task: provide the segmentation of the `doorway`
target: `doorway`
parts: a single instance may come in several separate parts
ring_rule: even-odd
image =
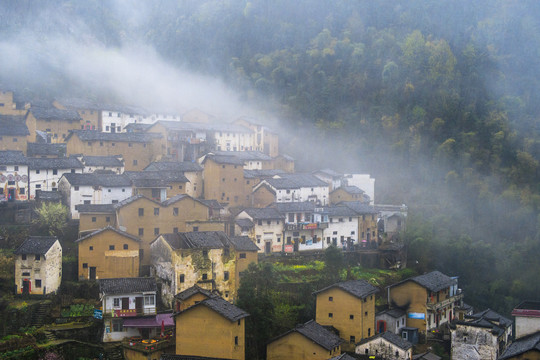
[[[96,267],[90,267],[89,275],[89,279],[92,280],[96,280]]]

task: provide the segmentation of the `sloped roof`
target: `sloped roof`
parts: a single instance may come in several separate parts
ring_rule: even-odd
[[[368,282],[364,280],[352,280],[333,284],[327,287],[312,293],[316,295],[326,291],[333,288],[338,288],[360,299],[366,298],[368,296],[379,292],[379,289],[372,285]]]
[[[540,352],[540,331],[518,339],[517,339],[511,344],[507,348],[498,358],[500,360],[510,359],[510,358],[519,356],[519,355],[529,351]]]
[[[273,207],[277,209],[280,213],[295,212],[312,212],[315,210],[316,206],[313,202],[306,201],[304,202],[300,202],[278,203],[274,203],[269,205],[268,207]]]
[[[155,278],[148,277],[144,278],[138,277],[140,278],[123,278],[101,279],[98,280],[99,285],[100,289],[100,293],[106,295],[127,294],[132,293],[153,292],[157,292],[157,287]]]
[[[426,352],[421,354],[413,355],[413,360],[441,360],[441,357],[438,356],[430,352]]]
[[[355,358],[350,355],[346,353],[343,353],[337,356],[333,357],[330,359],[328,360],[356,360],[356,358]]]
[[[81,214],[86,213],[114,213],[115,211],[115,204],[77,204],[79,205],[75,205],[75,209]]]
[[[214,154],[220,156],[234,156],[244,161],[269,161],[273,159],[270,156],[262,152],[258,151],[213,151]]]
[[[249,170],[245,169],[244,172],[244,177],[248,179],[255,178],[270,178],[277,175],[281,175],[287,173],[283,170],[279,169],[257,169]]]
[[[73,186],[94,186],[117,187],[131,187],[131,180],[126,175],[122,174],[99,174],[91,173],[77,174],[67,173],[62,176]]]
[[[187,355],[164,354],[161,354],[160,359],[161,360],[230,360],[228,359],[223,358],[207,357],[203,357]]]
[[[403,310],[398,308],[395,308],[391,309],[387,309],[380,312],[375,315],[377,316],[386,314],[394,318],[399,318],[406,315],[406,312]]]
[[[224,208],[217,200],[213,199],[199,199],[200,202],[204,204],[213,209],[218,210],[224,209]]]
[[[380,333],[372,337],[364,339],[357,344],[357,345],[361,345],[367,343],[368,343],[379,338],[382,338],[401,349],[406,351],[407,350],[413,347],[413,344],[408,341],[403,339],[399,336],[389,331],[387,331],[383,333]]]
[[[162,236],[173,249],[192,249],[196,248],[209,249],[215,249],[227,247],[230,241],[227,235],[222,231],[206,231],[202,232],[196,232],[174,233],[162,234]]]
[[[179,182],[186,183],[190,181],[185,177],[184,172],[178,171],[165,171],[127,171],[123,173],[130,178],[134,182],[134,186],[141,186],[144,184],[148,187],[159,187],[157,186],[151,186],[153,180],[155,183],[155,185],[162,185],[166,186],[170,182]],[[144,181],[150,181],[150,183],[144,183]],[[137,182],[141,183],[138,185]],[[163,182],[162,184],[159,182]]]
[[[338,178],[343,177],[343,174],[341,174],[331,169],[326,168],[326,169],[317,170],[313,172],[315,174],[320,173],[329,176],[333,178]]]
[[[54,236],[29,236],[14,252],[14,254],[37,254],[44,255],[58,239]]]
[[[124,162],[118,158],[122,158],[122,155],[114,156],[89,156],[85,155],[81,158],[85,166],[93,166],[116,167],[124,167]]]
[[[235,156],[227,155],[221,155],[207,154],[204,159],[203,163],[207,161],[207,160],[211,160],[219,164],[226,164],[244,166],[244,161],[241,159]]]
[[[30,111],[36,119],[41,120],[50,120],[73,121],[78,121],[82,120],[82,119],[78,112],[74,110],[70,109],[65,110],[52,107],[32,106]]]
[[[200,293],[208,297],[216,296],[210,290],[204,289],[195,284],[189,288],[181,292],[180,292],[174,296],[175,298],[183,301],[189,298],[198,293]]]
[[[254,242],[247,236],[235,236],[229,238],[230,242],[235,249],[235,250],[240,251],[258,251],[260,250]]]
[[[285,336],[294,332],[297,332],[304,336],[308,339],[319,345],[327,350],[331,350],[340,345],[343,341],[340,337],[335,334],[319,324],[313,320],[309,320],[309,321],[303,324],[299,325],[283,334],[271,340],[273,342]]]
[[[499,323],[503,326],[507,327],[512,325],[512,320],[509,319],[488,308],[486,310],[467,316],[467,318],[476,319],[482,319],[482,318],[490,321],[494,321]]]
[[[0,136],[26,136],[30,134],[25,121],[25,116],[13,115],[0,115]]]
[[[94,130],[72,130],[70,134],[66,137],[66,143],[70,137],[74,135],[78,136],[82,141],[107,141],[128,142],[132,142],[147,143],[151,142],[153,138],[159,138],[163,137],[159,134],[149,133],[124,132],[126,133],[110,133],[102,132]]]
[[[357,212],[350,208],[345,206],[328,206],[323,209],[323,212],[330,216],[340,216],[351,217],[360,216]]]
[[[283,219],[283,215],[275,208],[270,208],[266,207],[268,208],[247,208],[242,211],[244,211],[252,218],[255,220],[279,219]]]
[[[232,322],[237,321],[250,315],[243,310],[218,296],[214,296],[204,300],[174,315],[179,316],[198,307],[203,306],[213,310],[230,321]]]
[[[202,171],[203,169],[198,163],[194,162],[172,162],[163,161],[159,162],[153,162],[148,165],[143,171],[172,171],[193,172]]]
[[[88,239],[106,231],[111,231],[135,241],[140,242],[141,240],[137,237],[128,233],[115,228],[110,226],[107,226],[107,227],[97,230],[87,235],[76,240],[74,241],[76,242],[80,242],[84,240]]]
[[[21,151],[6,150],[4,151],[0,151],[0,164],[3,165],[26,165],[28,164],[28,160]]]
[[[56,191],[45,191],[37,189],[36,192],[35,200],[50,201],[61,201],[62,199],[62,195],[60,192]]]
[[[81,169],[85,167],[77,158],[73,157],[67,157],[65,158],[28,158],[29,165],[29,169],[33,170],[44,169]]]
[[[235,222],[238,226],[242,227],[246,227],[250,228],[254,226],[253,222],[249,219],[236,219]]]
[[[346,186],[342,185],[342,186],[333,190],[332,192],[336,191],[341,189],[349,194],[354,194],[361,195],[365,193],[364,191],[356,186]]]
[[[437,292],[441,290],[449,287],[457,283],[457,280],[450,277],[438,271],[432,271],[432,272],[425,274],[409,278],[388,286],[390,288],[404,283],[408,281],[412,281],[433,292]]]
[[[368,204],[358,201],[344,201],[337,204],[338,205],[346,206],[352,209],[358,213],[361,214],[377,214],[377,212],[374,208],[374,207]]]
[[[27,143],[27,156],[31,157],[48,156],[55,156],[59,157],[65,155],[67,151],[66,148],[66,144],[62,143],[55,143],[57,144],[49,143]]]

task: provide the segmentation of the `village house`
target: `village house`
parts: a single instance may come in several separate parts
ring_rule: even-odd
[[[289,202],[285,203],[275,203],[270,206],[276,209],[282,216],[284,220],[283,232],[284,252],[293,252],[309,250],[322,250],[326,247],[323,239],[324,231],[328,226],[327,217],[325,218],[320,212],[316,212],[316,205],[312,202]]]
[[[29,170],[28,176],[30,180],[29,193],[30,199],[34,199],[37,190],[46,191],[58,191],[59,181],[63,174],[69,173],[73,174],[76,173],[81,174],[84,167],[82,163],[75,157],[64,157],[60,158],[28,158]]]
[[[0,90],[0,115],[17,115],[15,116],[26,115],[27,109],[18,105],[16,100],[14,99],[14,95],[13,91],[7,90]]]
[[[113,173],[120,174],[124,173],[124,161],[122,155],[104,156],[98,156],[78,155],[79,160],[83,163],[84,167],[83,173],[92,173],[96,171],[109,171]]]
[[[451,337],[451,357],[454,359],[476,359],[480,360],[489,359],[497,359],[510,343],[512,335],[512,321],[504,317],[490,309],[468,316],[466,320],[453,322],[450,327]]]
[[[356,346],[355,353],[360,355],[360,354],[372,356],[378,356],[384,359],[409,360],[412,360],[412,352],[413,344],[403,339],[399,336],[389,331],[377,334],[376,336],[361,340]]]
[[[274,157],[274,168],[276,169],[280,169],[288,173],[294,173],[295,171],[295,159],[292,157],[288,155],[284,154],[281,154]]]
[[[386,234],[387,237],[390,238],[406,230],[405,226],[406,222],[408,208],[405,204],[399,205],[384,205],[380,204],[374,206],[375,210],[379,213],[379,224],[383,223],[382,224],[382,233]],[[379,230],[381,227],[379,225]]]
[[[104,327],[102,342],[109,342],[121,341],[126,338],[142,335],[136,327],[124,327],[125,322],[129,319],[139,319],[156,316],[156,300],[157,286],[154,278],[133,278],[120,278],[102,279],[98,280],[100,297],[102,304],[103,325]]]
[[[0,151],[0,201],[24,201],[28,200],[29,185],[28,168],[28,160],[21,151],[9,151]]]
[[[249,120],[245,118],[241,118],[233,122],[234,124],[243,126],[250,129],[253,133],[253,145],[252,143],[253,150],[259,151],[271,157],[276,157],[279,153],[279,137],[277,133],[266,126],[259,124],[254,123]]]
[[[97,230],[75,241],[78,246],[78,275],[79,280],[91,280],[113,278],[126,278],[139,276],[139,259],[140,239],[123,231],[108,226]]]
[[[185,193],[195,198],[199,198],[202,197],[203,191],[203,168],[196,162],[169,162],[162,161],[158,162],[153,162],[144,169],[146,171],[173,172],[182,172],[188,180],[185,186]]]
[[[219,297],[218,292],[205,289],[196,284],[180,292],[174,296],[174,304],[173,308],[175,312],[179,312],[185,310],[190,307],[202,301],[212,297]]]
[[[223,358],[227,359],[244,360],[246,343],[245,330],[245,318],[250,315],[236,306],[219,297],[210,297],[174,315],[176,327],[176,354],[198,357]]]
[[[243,161],[235,156],[230,156],[207,154],[202,161],[203,168],[204,198],[217,200],[221,203],[226,203],[230,207],[247,206],[249,203],[249,197],[252,190],[245,185],[243,166]]]
[[[62,277],[62,248],[57,238],[52,236],[30,236],[14,251],[15,259],[15,293],[21,294],[44,295],[54,293],[59,289]]]
[[[82,119],[77,111],[65,109],[57,109],[51,105],[46,107],[42,106],[32,106],[29,110],[26,116],[26,123],[31,135],[36,133],[36,131],[40,131],[46,133],[46,142],[51,143],[64,143],[70,131],[80,129]]]
[[[30,134],[23,115],[0,115],[0,150],[22,151],[23,155],[27,153],[27,144],[31,139],[31,135],[33,135],[35,139],[35,134]]]
[[[165,113],[162,111],[149,110],[134,106],[122,105],[107,105],[107,107],[102,109],[100,113],[101,123],[100,131],[108,133],[117,133],[126,132],[127,127],[132,124],[136,124],[151,125],[158,121],[167,121],[180,122],[180,116],[172,113]]]
[[[27,142],[27,148],[26,153],[28,157],[39,158],[62,158],[66,156],[66,145],[63,143],[39,143]]]
[[[354,245],[359,244],[358,237],[359,222],[362,216],[352,209],[345,206],[327,206],[329,207],[324,207],[320,213],[325,215],[324,221],[328,223],[328,227],[323,230],[323,239],[326,239],[326,243],[328,246],[333,245],[345,249],[353,250]]]
[[[186,192],[187,185],[190,181],[185,177],[183,172],[177,171],[131,171],[123,173],[132,180],[134,195],[143,195],[157,201],[163,201],[174,196],[187,193]]]
[[[85,173],[84,174],[72,173],[65,173],[59,180],[58,190],[62,193],[65,203],[70,209],[71,219],[79,219],[79,213],[75,206],[81,204],[112,204],[117,203],[132,196],[132,187],[130,179],[126,175]]]
[[[202,231],[204,232],[164,233],[150,244],[153,269],[154,274],[162,282],[162,298],[164,303],[171,306],[174,295],[195,285],[212,291],[216,290],[228,301],[234,301],[239,284],[240,273],[246,269],[250,262],[257,262],[257,254],[258,248],[247,238],[229,238],[223,231]]]
[[[338,205],[347,207],[355,211],[359,215],[358,222],[358,232],[357,230],[359,244],[360,243],[362,247],[369,246],[374,248],[380,245],[377,223],[378,218],[378,214],[374,207],[365,203],[356,201],[345,201],[338,204]]]
[[[125,170],[132,171],[142,170],[153,161],[161,155],[160,141],[161,135],[152,133],[108,133],[86,130],[71,131],[66,138],[67,150],[67,155],[83,154],[86,156],[115,156],[122,154],[124,161]]]
[[[266,154],[259,151],[244,150],[246,151],[213,151],[212,154],[219,156],[233,156],[237,158],[242,161],[245,170],[264,170],[273,169],[273,158]]]
[[[53,101],[53,106],[59,109],[77,111],[77,112],[81,118],[80,125],[80,130],[99,130],[101,122],[100,111],[100,107],[96,104],[86,99],[74,98],[66,98]]]
[[[241,125],[222,123],[215,124],[208,124],[208,132],[209,136],[213,141],[215,148],[211,150],[222,151],[241,151],[256,150],[254,146],[254,134],[252,130],[246,127]]]
[[[246,235],[259,247],[260,251],[267,254],[273,252],[279,252],[283,251],[283,245],[282,238],[283,234],[284,216],[274,208],[246,208],[236,216],[235,221],[236,229],[240,235]],[[249,225],[249,223],[253,224],[246,234],[245,230]],[[241,220],[248,220],[248,222]],[[240,226],[238,222],[240,220]]]
[[[375,287],[364,280],[353,280],[334,284],[315,292],[316,298],[316,322],[324,326],[332,326],[339,331],[339,336],[347,341],[342,346],[343,350],[348,351],[354,351],[356,343],[361,340],[375,335],[375,298],[379,290]]]
[[[181,119],[182,122],[193,123],[207,123],[216,122],[217,118],[213,115],[207,113],[197,108],[192,108],[182,114]]]
[[[260,183],[253,187],[253,197],[258,197],[257,193],[260,187],[266,186],[270,189],[274,196],[274,201],[278,203],[287,202],[303,202],[307,201],[312,202],[320,206],[324,206],[328,204],[329,197],[328,184],[312,175],[313,174],[304,174],[296,173],[292,174],[286,173],[281,175],[277,175],[272,178],[264,179]]]
[[[327,183],[329,187],[329,191],[331,192],[340,187],[341,187],[342,183],[343,174],[342,174],[330,169],[321,169],[323,170],[319,170],[313,171],[313,175],[323,181]]]
[[[363,190],[367,196],[370,200],[370,205],[374,205],[375,199],[375,179],[368,174],[344,174],[342,180],[342,186],[355,186]]]
[[[303,324],[299,325],[285,333],[271,340],[267,345],[267,360],[309,359],[325,360],[335,356],[341,354],[341,344],[343,341],[339,336],[313,320],[311,320]]]
[[[330,200],[330,204],[337,204],[344,201],[356,201],[368,204],[370,203],[370,200],[363,190],[355,186],[343,186],[336,188],[329,193]]]
[[[388,303],[391,308],[399,308],[407,312],[407,318],[406,323],[408,327],[418,328],[419,332],[425,333],[449,322],[453,320],[455,316],[455,307],[459,305],[463,298],[463,294],[458,287],[458,282],[456,277],[450,277],[438,271],[434,271],[426,274],[409,278],[392,285],[387,288]]]
[[[382,333],[388,331],[401,336],[401,329],[406,326],[406,313],[402,310],[397,308],[395,309],[387,309],[377,313],[375,317],[376,323],[376,333]]]
[[[76,211],[79,213],[79,237],[82,237],[102,228],[109,226],[117,228],[116,217],[116,211],[115,204],[80,204],[75,206]]]
[[[536,360],[540,359],[540,331],[517,339],[507,348],[505,352],[501,354],[498,360]]]
[[[535,301],[527,300],[529,301],[524,301],[517,305],[513,310],[511,315],[515,318],[515,335],[516,339],[521,338],[534,333],[540,330],[540,301]]]

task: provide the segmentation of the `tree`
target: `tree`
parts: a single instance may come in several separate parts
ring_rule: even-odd
[[[332,245],[325,250],[324,257],[324,271],[323,280],[326,284],[324,285],[329,285],[333,283],[341,281],[341,273],[345,266],[344,257],[342,251],[338,248],[336,246]]]
[[[35,210],[37,215],[33,222],[38,228],[49,235],[53,236],[57,236],[62,235],[65,228],[67,224],[69,211],[68,208],[60,203],[43,203],[40,207]]]

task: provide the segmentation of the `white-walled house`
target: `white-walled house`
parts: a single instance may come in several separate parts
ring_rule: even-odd
[[[28,200],[29,185],[28,168],[28,160],[21,151],[11,151],[0,151],[0,201],[24,201]]]
[[[373,337],[364,339],[357,344],[355,351],[356,354],[374,356],[385,359],[400,360],[412,360],[412,356],[413,344],[403,339],[399,336],[387,330],[386,332],[378,334]]]
[[[76,157],[69,157],[65,158],[28,158],[29,168],[29,173],[30,185],[29,187],[30,199],[34,199],[37,190],[46,191],[57,191],[59,181],[63,174],[70,173],[82,173],[84,166]]]
[[[255,150],[253,147],[253,133],[251,129],[240,125],[232,124],[200,124],[200,126],[207,129],[207,131],[213,139],[215,144],[215,150],[220,151],[240,151]]]
[[[132,196],[132,189],[131,180],[126,176],[122,174],[73,174],[69,173],[63,175],[59,182],[59,190],[62,194],[65,204],[69,207],[72,219],[79,219],[79,214],[75,207],[76,205],[85,204],[115,204]]]
[[[330,206],[324,208],[323,211],[328,217],[328,228],[324,229],[323,235],[328,246],[333,245],[342,248],[352,248],[352,246],[358,244],[358,238],[359,221],[360,215],[355,211],[345,206]]]
[[[216,155],[234,156],[238,158],[244,162],[244,170],[260,170],[271,169],[273,166],[273,158],[268,155],[263,153],[259,151],[253,151],[249,150],[247,151],[218,151],[212,152]]]
[[[325,182],[330,186],[330,191],[333,191],[335,189],[339,188],[342,184],[342,182],[343,174],[342,174],[330,169],[323,169],[321,170],[317,170],[313,172],[313,175]]]
[[[115,278],[113,279],[102,279],[98,280],[100,291],[100,299],[102,303],[104,328],[103,337],[103,342],[110,342],[119,341],[132,336],[141,336],[139,330],[135,327],[124,327],[125,320],[146,317],[156,316],[156,299],[157,287],[155,278]]]
[[[236,216],[236,220],[249,220],[253,225],[251,233],[245,234],[239,234],[249,236],[252,241],[260,248],[259,252],[269,253],[274,252],[279,252],[283,251],[283,243],[282,238],[283,236],[284,216],[279,213],[275,208],[246,208]]]
[[[371,201],[370,204],[373,205],[375,201],[375,179],[368,174],[345,174],[343,178],[342,185],[344,184],[350,186],[355,186],[359,188],[365,192],[369,197]]]
[[[57,238],[52,236],[30,236],[14,251],[15,259],[15,290],[17,294],[25,294],[44,295],[56,292],[60,286],[62,275],[62,248]]]
[[[97,170],[108,170],[118,174],[124,173],[124,160],[122,155],[112,156],[88,156],[79,156],[79,160],[81,161],[84,167],[83,173],[92,173]]]
[[[279,203],[290,202],[312,202],[320,206],[324,206],[328,204],[329,200],[329,188],[328,184],[311,174],[294,173],[294,174],[284,173],[286,174],[276,175],[274,177],[263,180],[253,188],[253,192],[264,186],[268,186],[275,195],[275,202]]]

